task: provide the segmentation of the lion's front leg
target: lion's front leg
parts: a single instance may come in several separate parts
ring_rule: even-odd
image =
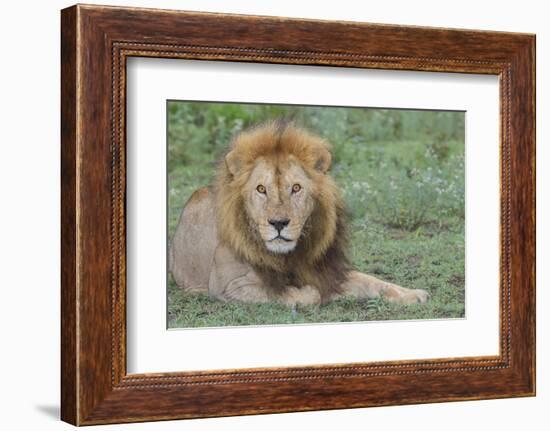
[[[321,302],[321,296],[318,289],[308,285],[300,287],[291,286],[287,286],[279,292],[275,294],[268,295],[268,291],[257,276],[252,271],[245,275],[232,280],[225,288],[221,299],[226,300],[255,303],[278,302],[290,307],[298,305],[319,305]]]
[[[231,280],[223,290],[223,295],[216,295],[220,299],[228,301],[237,301],[251,303],[255,303],[278,302],[290,307],[298,305],[318,305],[321,301],[321,297],[319,292],[316,288],[309,286],[304,286],[299,288],[294,286],[286,286],[280,293],[268,295],[268,291],[264,286],[261,281],[253,272],[249,272],[243,276]]]
[[[311,286],[304,286],[300,287],[288,286],[275,293],[268,289],[252,267],[238,260],[229,249],[223,246],[217,246],[209,279],[209,294],[214,297],[226,301],[236,301],[252,303],[278,302],[288,306],[321,304],[321,297],[319,291]]]
[[[208,291],[210,296],[226,301],[237,301],[259,303],[264,303],[270,300],[267,290],[265,289],[261,280],[255,273],[251,267],[239,261],[227,247],[220,245],[216,249],[210,274]]]
[[[423,304],[427,302],[429,295],[425,290],[419,289],[409,289],[387,282],[385,282],[372,276],[356,271],[351,271],[346,282],[342,286],[342,296],[352,296],[360,298],[374,298],[381,297],[390,302],[401,304],[410,304],[419,303]]]

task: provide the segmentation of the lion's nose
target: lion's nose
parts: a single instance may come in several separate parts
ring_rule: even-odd
[[[289,224],[290,220],[288,219],[270,219],[268,220],[269,224],[270,224],[276,228],[279,233],[284,227],[285,227]]]

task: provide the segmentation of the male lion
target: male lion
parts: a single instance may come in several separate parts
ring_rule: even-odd
[[[242,132],[235,138],[227,155],[219,166],[214,187],[196,190],[184,206],[170,249],[169,266],[176,284],[187,291],[204,291],[216,298],[226,301],[262,302],[277,301],[288,305],[325,303],[343,296],[370,298],[381,296],[389,301],[403,304],[424,303],[429,299],[427,291],[408,289],[380,280],[372,276],[352,270],[346,255],[347,241],[344,203],[337,187],[329,172],[331,161],[328,142],[285,121],[273,121]]]

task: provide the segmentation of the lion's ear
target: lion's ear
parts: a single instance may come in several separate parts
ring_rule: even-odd
[[[240,160],[239,160],[235,151],[230,151],[225,157],[225,162],[228,169],[231,174],[235,176],[238,172],[240,168]]]
[[[317,156],[317,159],[314,166],[315,169],[320,172],[325,173],[329,170],[331,165],[332,157],[330,153],[327,149],[323,148],[323,150],[322,148]]]

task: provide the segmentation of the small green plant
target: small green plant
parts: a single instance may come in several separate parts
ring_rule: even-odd
[[[449,136],[444,132],[440,132],[435,135],[433,140],[427,147],[430,152],[439,160],[442,161],[446,160],[449,156],[451,152],[451,147],[449,141]]]
[[[411,231],[428,222],[430,211],[435,204],[436,196],[436,190],[430,182],[430,177],[424,173],[413,170],[413,174],[408,174],[403,171],[394,173],[386,179],[381,180],[375,193],[373,193],[373,209],[377,219],[382,223],[390,227],[405,229]]]

